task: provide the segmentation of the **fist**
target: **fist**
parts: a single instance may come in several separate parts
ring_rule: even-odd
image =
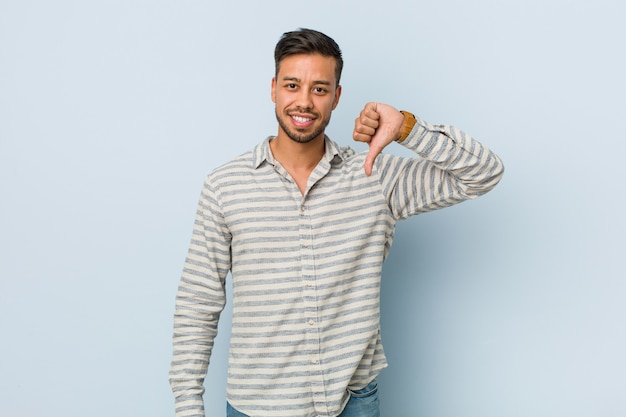
[[[388,144],[399,138],[402,126],[404,122],[404,117],[401,112],[389,105],[371,102],[366,104],[364,108],[356,119],[353,137],[355,141],[367,143],[369,147],[369,151],[364,164],[364,169],[367,176],[371,175],[373,164],[376,158]]]

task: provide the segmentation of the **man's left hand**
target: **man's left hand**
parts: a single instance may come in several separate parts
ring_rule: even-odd
[[[352,138],[356,141],[367,143],[369,147],[369,151],[364,163],[364,169],[367,176],[371,175],[374,162],[376,158],[388,144],[396,140],[400,137],[400,132],[404,121],[404,117],[401,112],[389,105],[380,103],[370,102],[365,105],[359,116],[355,121],[355,126]]]

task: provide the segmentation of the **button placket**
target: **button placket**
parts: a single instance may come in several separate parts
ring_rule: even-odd
[[[306,206],[303,201],[299,208],[300,212],[299,218],[301,261],[301,267],[302,289],[305,319],[306,333],[309,346],[318,346],[311,349],[311,356],[309,360],[309,370],[311,387],[311,391],[316,410],[320,411],[325,410],[327,411],[325,391],[321,359],[319,355],[320,350],[319,345],[320,341],[316,290],[315,281],[316,283],[314,257],[314,247],[312,243],[312,230],[311,219]]]

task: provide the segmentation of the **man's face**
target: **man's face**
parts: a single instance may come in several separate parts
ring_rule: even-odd
[[[276,116],[279,123],[279,136],[284,134],[294,141],[301,143],[306,143],[324,136],[324,131],[330,120],[331,114],[338,103],[341,91],[341,87],[337,85],[335,74],[336,60],[332,57],[326,57],[319,54],[299,54],[286,57],[281,61],[278,74],[272,81],[272,100],[276,105]]]

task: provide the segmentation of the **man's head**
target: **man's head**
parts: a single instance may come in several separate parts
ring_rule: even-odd
[[[276,66],[276,74],[272,81],[272,100],[276,105],[276,117],[279,124],[279,137],[287,137],[299,143],[308,143],[316,140],[323,141],[324,131],[330,120],[332,112],[338,104],[342,88],[338,83],[343,63],[338,45],[330,38],[319,32],[307,29],[301,29],[297,31],[285,33],[277,44],[275,52]]]
[[[343,66],[343,62],[341,50],[335,41],[323,33],[310,29],[302,28],[298,30],[284,33],[276,45],[274,54],[275,62],[275,76],[277,76],[283,59],[291,55],[304,54],[308,55],[315,54],[319,54],[326,57],[331,57],[335,59],[335,69],[336,85],[339,85]]]

